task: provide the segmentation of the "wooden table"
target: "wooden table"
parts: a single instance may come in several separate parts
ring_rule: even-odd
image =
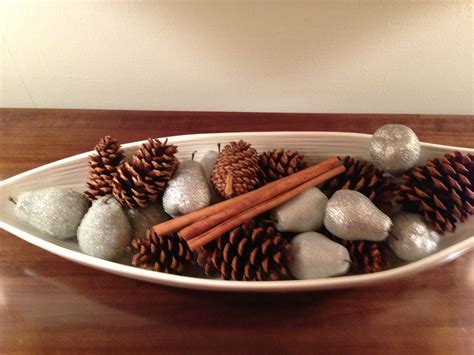
[[[473,292],[474,288],[473,252],[450,263],[410,278],[370,288],[296,294],[232,294],[189,291],[157,286],[112,275],[75,264],[48,253],[0,230],[0,352],[36,353],[105,352],[211,353],[215,352],[236,353],[248,352],[257,353],[423,353],[458,354],[472,352],[474,344]],[[474,118],[463,116],[283,114],[209,113],[63,110],[18,110],[2,109],[0,113],[0,180],[43,164],[91,149],[102,135],[112,134],[122,142],[140,140],[150,137],[206,132],[237,131],[294,130],[373,132],[380,125],[391,122],[407,124],[413,128],[422,141],[474,147]]]

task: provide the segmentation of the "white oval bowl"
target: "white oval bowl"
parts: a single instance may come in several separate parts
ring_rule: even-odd
[[[16,218],[14,212],[14,205],[8,201],[8,197],[15,197],[24,191],[52,186],[70,187],[82,192],[85,188],[88,156],[94,152],[87,152],[51,163],[10,178],[0,183],[0,227],[28,242],[59,256],[90,267],[119,275],[153,283],[184,288],[221,291],[278,292],[287,292],[334,289],[366,286],[411,275],[451,260],[467,252],[474,247],[474,218],[470,217],[466,223],[458,224],[455,233],[443,235],[439,251],[418,261],[409,263],[399,262],[395,268],[373,274],[353,275],[311,280],[259,281],[252,282],[219,280],[185,276],[180,276],[140,269],[121,263],[103,260],[83,254],[79,249],[76,241],[59,241],[43,235],[32,227]],[[178,158],[190,157],[193,152],[197,151],[195,159],[199,160],[206,151],[217,148],[217,143],[224,143],[243,138],[250,143],[259,151],[269,150],[276,146],[299,151],[304,154],[310,164],[335,155],[350,155],[369,160],[368,146],[371,136],[367,134],[332,132],[240,132],[209,134],[185,135],[169,137],[169,141],[177,145],[179,149]],[[442,156],[444,153],[458,150],[465,153],[469,152],[474,154],[474,149],[422,143],[420,165],[429,159]],[[131,155],[144,141],[122,145],[127,155]]]

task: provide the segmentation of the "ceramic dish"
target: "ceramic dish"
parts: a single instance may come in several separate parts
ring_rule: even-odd
[[[76,240],[62,241],[49,238],[16,218],[14,214],[14,205],[8,201],[9,196],[16,197],[23,191],[52,186],[70,187],[80,191],[84,191],[87,174],[87,158],[93,152],[87,152],[45,165],[10,178],[0,183],[0,227],[28,242],[66,259],[104,271],[123,276],[163,285],[204,290],[266,292],[287,292],[359,287],[408,276],[451,260],[467,252],[474,247],[474,218],[470,218],[466,223],[458,225],[455,233],[443,236],[439,251],[421,260],[412,263],[396,262],[391,269],[379,273],[362,275],[349,275],[325,279],[252,282],[218,280],[184,276],[179,276],[144,270],[127,265],[127,261],[113,262],[103,260],[80,253]],[[188,157],[197,150],[195,159],[199,159],[207,150],[216,149],[216,143],[223,143],[242,138],[249,142],[259,151],[270,149],[276,146],[296,150],[304,154],[310,164],[335,155],[349,155],[369,160],[368,145],[372,135],[351,133],[331,132],[242,132],[232,133],[186,135],[170,137],[169,141],[177,145],[179,149],[178,158]],[[421,165],[428,159],[441,156],[447,152],[458,151],[474,153],[474,149],[437,145],[422,142]],[[122,145],[128,155],[132,154],[143,142],[136,142]]]

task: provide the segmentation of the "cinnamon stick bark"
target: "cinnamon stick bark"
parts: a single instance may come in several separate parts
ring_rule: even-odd
[[[239,196],[210,206],[180,217],[155,225],[153,228],[157,234],[164,235],[177,232],[199,220],[205,221],[208,217],[221,212],[224,212],[218,220],[223,221],[251,207],[261,203],[290,189],[333,168],[341,165],[340,160],[336,157],[332,157],[320,163],[300,171],[294,174],[279,180],[275,181],[255,190]],[[206,222],[198,229],[202,232],[189,234],[188,238],[199,234],[214,226]],[[190,231],[184,231],[184,236]]]
[[[317,176],[302,184],[282,194],[264,202],[237,215],[218,225],[204,233],[188,241],[189,248],[194,251],[222,235],[253,218],[285,202],[306,190],[333,177],[338,175],[345,171],[345,166],[339,166],[321,175]]]

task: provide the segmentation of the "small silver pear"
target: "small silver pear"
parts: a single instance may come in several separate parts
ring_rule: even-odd
[[[391,248],[400,259],[408,261],[416,261],[435,252],[439,246],[440,237],[433,227],[426,225],[421,215],[410,213],[402,212],[393,217],[393,225],[388,242]]]
[[[276,228],[282,232],[292,232],[299,233],[318,230],[322,225],[324,217],[326,206],[328,199],[325,194],[315,187],[307,190],[272,210],[271,215],[272,220],[276,221]]]
[[[392,226],[392,222],[390,218],[376,207],[367,197],[357,191],[349,190],[337,190],[329,200],[326,206],[326,212],[324,220],[324,225],[328,231],[342,239],[347,240],[365,240],[380,241],[387,238],[389,231]]]
[[[291,241],[291,249],[292,260],[289,264],[289,268],[293,276],[299,279],[314,279],[327,277],[344,274],[348,271],[350,264],[350,258],[348,250],[343,246],[329,239],[320,233],[314,232],[307,232],[295,236]]]
[[[113,260],[118,258],[124,254],[130,239],[131,231],[131,227],[128,219],[120,204],[110,195],[106,195],[94,201],[91,207],[82,220],[77,231],[77,236],[80,249],[86,254],[106,260]]]
[[[172,179],[168,182],[168,186],[163,196],[163,205],[165,212],[173,217],[181,216],[205,207],[210,204],[210,192],[203,169],[200,163],[193,160],[188,160],[180,163],[177,170]]]

